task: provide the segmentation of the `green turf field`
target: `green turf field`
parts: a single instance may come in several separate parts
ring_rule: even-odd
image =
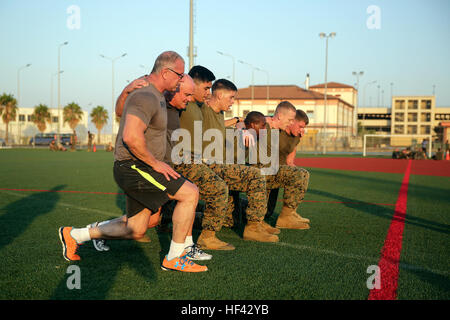
[[[398,174],[310,169],[311,178],[308,192],[299,212],[311,220],[311,229],[305,231],[283,230],[278,244],[266,244],[241,240],[242,228],[222,230],[217,236],[236,245],[236,250],[230,252],[210,251],[214,256],[208,264],[209,272],[200,274],[189,274],[161,271],[160,264],[170,245],[170,235],[165,233],[158,234],[154,228],[148,231],[152,243],[140,243],[133,241],[110,241],[111,252],[96,252],[91,243],[84,244],[79,250],[82,261],[75,263],[81,269],[81,289],[68,290],[67,285],[67,268],[72,264],[64,260],[57,230],[61,226],[81,226],[121,215],[125,206],[124,195],[109,194],[48,192],[43,190],[120,193],[112,177],[113,154],[102,151],[90,153],[84,151],[55,153],[45,150],[0,150],[0,257],[0,299],[263,299],[367,299],[369,292],[366,286],[368,266],[377,264],[393,214],[395,205],[403,175]],[[450,299],[450,239],[449,234],[450,178],[412,175],[410,179],[407,211],[398,284],[398,299]],[[274,224],[281,204],[269,222]],[[32,192],[23,189],[41,190]]]

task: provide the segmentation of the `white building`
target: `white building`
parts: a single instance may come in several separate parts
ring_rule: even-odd
[[[35,124],[31,120],[31,116],[34,112],[34,108],[19,107],[17,111],[15,120],[9,123],[9,142],[13,144],[28,144],[30,139],[32,137],[40,132]],[[89,115],[87,111],[83,111],[82,119],[75,129],[77,134],[78,140],[81,143],[87,143],[87,138]],[[58,133],[58,108],[48,108],[51,115],[51,123],[46,123],[47,127],[44,133]],[[64,124],[62,120],[63,115],[63,111],[61,107],[61,126],[60,133],[71,133],[73,132],[67,123]],[[0,137],[5,137],[5,128],[6,124],[2,123],[0,126]]]

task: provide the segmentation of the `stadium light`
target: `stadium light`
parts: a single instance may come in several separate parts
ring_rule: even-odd
[[[233,63],[232,78],[233,83],[235,83],[235,57],[229,54],[221,52],[222,51],[217,51],[218,54],[229,57],[231,58]]]
[[[112,126],[111,139],[111,143],[114,143],[114,131],[115,115],[114,86],[114,69],[115,61],[127,55],[127,53],[125,53],[117,57],[113,58],[108,57],[102,54],[100,54],[100,57],[111,61],[112,65],[112,102],[111,111],[112,111],[111,115]]]
[[[60,68],[60,57],[61,47],[67,45],[68,43],[67,41],[59,45],[58,50],[58,69],[57,73],[58,77],[58,126],[57,143],[59,144],[61,140],[60,141],[61,125],[61,112],[60,93],[60,73],[61,75]]]
[[[322,138],[323,150],[323,154],[327,153],[326,152],[326,124],[327,118],[326,120],[327,99],[327,79],[328,59],[328,39],[330,38],[334,38],[336,35],[335,31],[327,35],[323,32],[319,34],[319,35],[321,39],[325,38],[326,40],[325,71],[325,79],[324,100],[324,113],[323,134]]]

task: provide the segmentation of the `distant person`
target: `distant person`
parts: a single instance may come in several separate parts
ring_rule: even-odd
[[[67,151],[67,150],[62,144],[58,142],[57,145],[57,151]]]
[[[400,159],[401,153],[397,147],[393,152],[392,155],[392,159]]]
[[[114,151],[114,147],[112,146],[111,142],[108,142],[108,144],[106,148],[107,153],[108,152],[110,152]]]
[[[56,145],[55,140],[52,140],[49,146],[50,150],[53,151],[58,151],[58,149]]]
[[[427,157],[425,151],[424,152],[423,148],[417,148],[415,153],[414,155],[414,159],[417,160],[423,160],[427,159]]]
[[[437,152],[435,154],[432,158],[434,160],[444,160],[444,155],[441,149],[442,148],[438,148]]]
[[[422,151],[426,153],[427,151],[428,140],[426,139],[425,138],[422,142]]]
[[[88,132],[88,150],[86,151],[91,152],[92,150],[92,145],[94,138],[94,134],[92,134],[89,130]]]

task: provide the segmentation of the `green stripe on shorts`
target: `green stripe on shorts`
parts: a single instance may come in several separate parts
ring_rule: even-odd
[[[139,169],[134,165],[132,165],[131,168],[137,171],[141,176],[154,185],[161,190],[164,191],[166,190],[166,187],[161,184],[153,178],[150,174]]]

